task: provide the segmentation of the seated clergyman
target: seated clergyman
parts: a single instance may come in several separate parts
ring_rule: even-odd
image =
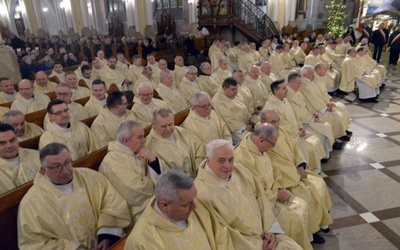
[[[20,148],[18,142],[14,129],[10,124],[0,124],[0,194],[4,193],[25,183],[32,180],[40,168],[39,157],[38,159],[39,153],[35,150]]]
[[[155,187],[155,195],[152,199],[127,239],[124,250],[137,249],[190,249],[194,250],[217,249],[234,249],[231,243],[230,239],[225,230],[222,230],[212,214],[204,207],[200,201],[196,200],[197,191],[192,179],[181,172],[174,170],[169,170],[160,176]]]
[[[125,231],[131,224],[131,219],[126,202],[106,179],[100,174],[90,169],[84,168],[73,168],[71,154],[65,145],[58,143],[51,143],[42,149],[40,153],[41,171],[36,174],[33,187],[29,190],[20,203],[18,214],[18,239],[19,249],[106,249],[123,236]]]

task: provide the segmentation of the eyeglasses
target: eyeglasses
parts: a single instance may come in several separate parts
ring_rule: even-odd
[[[200,108],[204,110],[205,110],[209,108],[213,106],[211,105],[213,104],[209,103],[208,104],[200,106],[198,105],[195,106],[199,108]]]
[[[272,145],[273,148],[276,144],[276,142],[274,143],[265,138],[261,138],[263,139]]]
[[[62,110],[52,113],[50,113],[58,116],[63,114],[64,113],[68,113],[69,112],[69,108]]]
[[[69,167],[71,166],[73,161],[71,160],[73,159],[69,159],[63,163],[56,164],[52,166],[44,166],[51,171],[57,172],[62,170],[65,167]]]
[[[193,75],[197,75],[197,72],[190,72],[187,74]]]
[[[66,97],[70,94],[72,94],[70,92],[60,93],[61,92],[56,92],[57,97]]]
[[[123,105],[127,106],[128,105],[127,101],[126,103],[122,103],[118,105]]]
[[[148,94],[143,93],[139,93],[138,95],[144,97],[148,97],[153,96],[153,93],[146,93]]]

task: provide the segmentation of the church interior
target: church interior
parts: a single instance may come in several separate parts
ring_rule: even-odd
[[[298,41],[300,45],[305,42],[305,54],[312,53],[317,42],[307,41],[319,34],[324,36],[323,41],[336,40],[328,36],[327,24],[329,15],[325,6],[338,2],[329,0],[0,0],[0,56],[0,78],[10,78],[17,91],[17,84],[23,79],[35,80],[35,73],[43,70],[48,76],[59,61],[65,72],[81,69],[84,60],[93,68],[92,61],[99,57],[98,51],[104,51],[103,58],[123,56],[128,65],[134,64],[134,57],[138,55],[144,68],[148,63],[148,55],[153,55],[156,61],[165,59],[168,70],[174,71],[177,56],[183,56],[185,66],[199,67],[206,62],[212,63],[210,48],[217,41],[229,41],[232,48],[238,44],[254,43],[257,49],[261,48],[265,40],[276,39],[283,44]],[[365,102],[357,98],[357,94],[344,95],[339,90],[332,100],[344,103],[350,115],[351,121],[349,129],[353,133],[349,140],[343,143],[343,149],[331,151],[329,161],[321,163],[320,175],[327,185],[332,203],[330,211],[333,222],[328,233],[321,233],[326,240],[325,244],[311,244],[314,249],[332,250],[341,249],[345,250],[400,249],[400,147],[400,73],[398,64],[390,61],[390,53],[385,46],[379,62],[387,71],[380,93],[372,98],[372,102]],[[32,185],[31,181],[23,185],[0,195],[0,241],[5,244],[5,249],[17,249],[17,218],[19,202]],[[379,1],[343,0],[344,10],[343,31],[361,24],[359,18],[361,8],[367,10],[366,3]],[[381,22],[391,32],[395,32],[400,13],[397,9],[379,18],[373,15],[368,18],[371,30],[376,30]],[[81,166],[88,162],[97,170],[107,150],[106,146],[89,157],[78,159],[74,166]],[[42,127],[46,109],[25,115],[25,119]],[[38,136],[35,141],[20,142],[20,146],[38,149]],[[356,48],[363,35],[362,31],[357,33],[352,45]],[[123,240],[109,249],[123,249]],[[91,125],[96,117],[85,118],[85,123]],[[132,94],[128,100],[131,109],[134,98]],[[0,103],[0,106],[10,108],[11,103]],[[80,86],[91,88],[83,81],[79,81]],[[61,79],[48,77],[58,84]],[[372,51],[373,45],[367,42],[367,46]],[[149,133],[151,126],[144,130]],[[88,97],[80,103],[89,101]],[[300,65],[292,60],[296,67]],[[389,1],[382,0],[382,5]],[[50,99],[57,97],[53,94]]]

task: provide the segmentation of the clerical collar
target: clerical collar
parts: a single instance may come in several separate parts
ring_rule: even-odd
[[[253,142],[251,138],[253,137],[251,136],[250,135],[247,139],[251,144],[255,146],[260,153],[262,154],[265,152],[260,151],[256,144]]]
[[[176,138],[174,134],[173,134],[167,139],[173,142],[177,141],[176,140]]]
[[[205,171],[210,173],[218,178],[220,178],[216,176],[214,172],[210,167],[208,164],[209,163],[206,163],[204,169]],[[232,176],[232,174],[226,179],[225,180],[226,182],[230,181]]]
[[[185,220],[177,221],[170,218],[163,213],[160,209],[157,204],[157,202],[154,202],[153,209],[157,212],[164,218],[171,222],[183,230],[185,230],[187,227],[187,221]]]
[[[18,155],[14,158],[10,159],[4,159],[3,157],[3,161],[4,160],[9,164],[14,167],[18,166],[20,163],[19,154],[16,154]]]
[[[69,183],[61,185],[55,184],[51,182],[49,178],[45,175],[46,178],[57,188],[66,195],[70,195],[74,190],[72,181],[72,179]]]

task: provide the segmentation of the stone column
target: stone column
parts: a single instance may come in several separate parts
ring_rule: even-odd
[[[47,27],[45,27],[44,16],[44,12],[43,14],[42,9],[40,1],[32,1],[34,8],[36,18],[38,26],[38,36],[40,37],[44,37],[48,34],[46,34]]]
[[[279,7],[278,0],[269,0],[267,4],[268,15],[273,22],[277,22],[278,20],[278,11]]]
[[[145,1],[146,17],[146,18],[145,37],[150,37],[156,34],[157,33],[156,29],[153,26],[153,10],[152,1]]]
[[[139,31],[137,26],[138,22],[137,12],[136,1],[134,0],[127,0],[125,1],[126,5],[127,25],[128,25],[127,34],[130,37],[136,36],[136,33]]]
[[[89,28],[89,5],[91,9],[91,5],[90,1],[84,0],[80,0],[80,7],[82,18],[82,25],[83,23],[82,31],[81,31],[84,36],[88,37],[92,37],[92,32]]]
[[[25,3],[26,0],[20,0],[19,3],[19,5],[21,9],[21,13],[24,23],[24,25],[27,30],[25,33],[25,34],[30,33],[33,31],[31,23],[28,15],[26,10]]]
[[[16,84],[21,80],[21,76],[17,59],[17,57],[14,50],[9,46],[4,46],[4,42],[2,38],[0,32],[0,56],[3,60],[0,60],[0,74],[2,77],[6,77],[10,78],[13,83]]]
[[[286,26],[290,23],[288,22],[294,21],[295,19],[296,6],[296,2],[292,0],[285,0],[286,4],[285,5],[285,14],[284,21],[283,25]]]

